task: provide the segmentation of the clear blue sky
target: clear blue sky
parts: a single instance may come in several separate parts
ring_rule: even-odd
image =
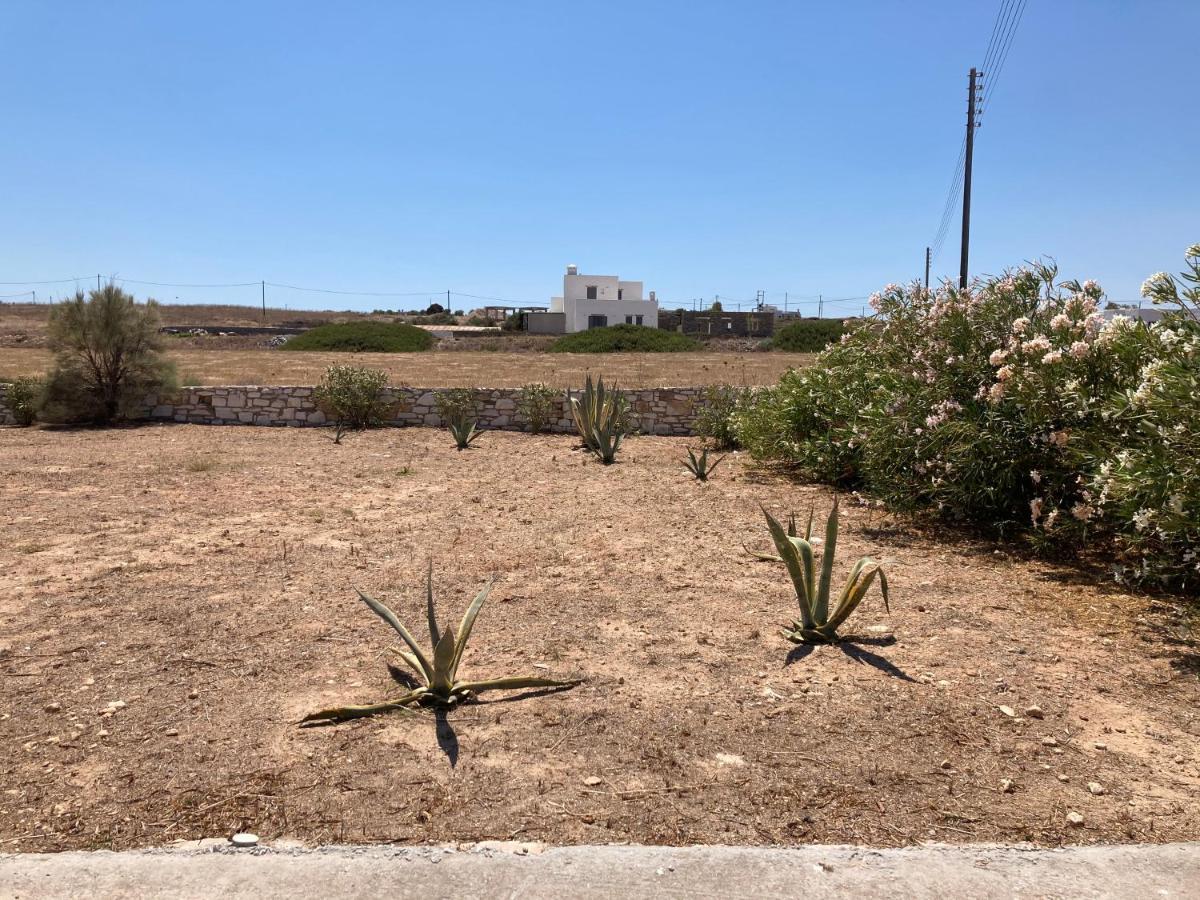
[[[543,304],[560,287],[563,265],[643,281],[667,303],[695,297],[855,296],[920,274],[924,249],[937,229],[964,127],[967,69],[982,62],[999,0],[918,3],[684,2],[528,2],[5,2],[0,13],[0,180],[0,282],[101,274],[164,282],[272,281],[349,290],[456,291]],[[971,270],[990,273],[1042,254],[1056,256],[1065,275],[1098,278],[1115,300],[1135,299],[1140,281],[1153,271],[1178,269],[1184,247],[1200,239],[1199,2],[1030,0],[977,142]],[[367,308],[410,305],[404,299],[343,298],[271,289],[272,305]],[[258,302],[258,290],[129,287],[166,301]],[[958,214],[934,273],[958,271]],[[0,284],[0,295],[39,287]],[[40,296],[74,287],[45,285]]]

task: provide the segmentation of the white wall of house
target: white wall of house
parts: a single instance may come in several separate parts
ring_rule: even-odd
[[[639,324],[649,327],[657,327],[658,304],[655,299],[643,300],[643,283],[639,281],[622,281],[616,276],[588,275],[569,271],[564,277],[563,296],[551,298],[550,307],[551,312],[564,312],[566,332],[571,333],[605,325]]]

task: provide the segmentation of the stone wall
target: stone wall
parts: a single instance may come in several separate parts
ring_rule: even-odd
[[[215,425],[316,426],[328,424],[325,414],[315,406],[312,386],[220,386],[183,388],[172,396],[149,396],[140,416],[145,419]],[[624,391],[640,433],[683,436],[692,435],[697,409],[704,403],[705,388],[661,388]],[[392,407],[388,422],[395,426],[441,426],[434,402],[439,389],[398,387],[387,389],[386,396]],[[479,424],[484,429],[523,430],[527,423],[516,407],[520,389],[477,389],[476,394],[480,411]],[[573,432],[565,392],[557,398],[550,431]],[[0,395],[0,422],[12,424],[9,416]]]

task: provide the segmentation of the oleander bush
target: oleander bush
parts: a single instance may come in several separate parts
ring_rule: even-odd
[[[14,379],[10,382],[4,395],[4,403],[15,420],[16,424],[23,427],[31,426],[36,420],[44,389],[44,381],[38,377],[23,376]]]
[[[390,407],[386,394],[388,376],[386,372],[359,367],[335,364],[327,367],[321,383],[314,390],[314,401],[334,424],[336,430],[335,443],[340,443],[341,436],[347,430],[362,430],[381,425],[387,417]]]
[[[947,284],[935,290],[890,285],[871,299],[876,318],[848,333],[809,368],[787,373],[776,386],[760,390],[737,407],[732,419],[739,441],[757,458],[782,463],[806,478],[858,487],[899,508],[932,510],[949,520],[982,525],[1005,535],[1023,534],[1039,546],[1111,546],[1114,572],[1121,580],[1159,583],[1190,591],[1200,586],[1200,444],[1200,247],[1187,250],[1187,271],[1177,279],[1161,273],[1148,280],[1142,291],[1166,311],[1163,320],[1149,325],[1118,316],[1108,321],[1099,311],[1102,289],[1094,282],[1058,281],[1054,266],[1037,264],[974,283],[966,291]]]
[[[433,334],[410,324],[372,321],[356,321],[344,323],[330,323],[313,328],[291,338],[278,349],[288,351],[396,352],[415,352],[429,350],[434,344]]]
[[[525,420],[529,431],[536,434],[545,431],[558,417],[558,400],[562,392],[541,383],[528,383],[521,387],[516,400],[516,410]]]
[[[704,400],[697,411],[693,426],[697,434],[712,441],[717,449],[730,450],[737,449],[739,444],[734,425],[734,414],[739,404],[748,394],[748,390],[735,388],[727,385],[709,386],[705,391]]]

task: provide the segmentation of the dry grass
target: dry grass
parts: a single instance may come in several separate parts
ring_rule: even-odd
[[[999,547],[920,530],[849,504],[844,507],[843,568],[865,552],[891,558],[892,616],[872,596],[844,630],[860,639],[807,652],[792,648],[775,629],[794,609],[793,591],[778,565],[753,561],[740,546],[766,543],[759,502],[778,512],[829,507],[828,492],[751,472],[734,456],[703,486],[681,469],[682,440],[630,438],[617,465],[603,468],[573,449],[574,438],[487,432],[474,450],[456,454],[444,430],[392,429],[356,434],[334,447],[326,430],[150,425],[116,430],[0,429],[0,507],[7,511],[0,551],[0,839],[6,851],[141,846],[244,830],[309,842],[539,840],[555,843],[903,844],[930,841],[1071,843],[1194,840],[1200,836],[1200,691],[1191,650],[1171,604],[1118,590],[1097,574],[1026,561]],[[390,631],[354,597],[357,586],[389,602],[404,621],[421,623],[424,562],[432,553],[442,613],[453,618],[490,574],[500,575],[463,663],[466,677],[520,674],[588,680],[569,692],[466,706],[439,722],[425,713],[386,716],[327,729],[298,730],[297,719],[326,705],[373,701],[396,690],[383,665]],[[1083,827],[1068,826],[1067,811],[1083,813]]]
[[[310,385],[318,382],[325,368],[332,363],[349,363],[387,371],[393,383],[425,387],[515,387],[537,380],[558,388],[579,387],[587,374],[599,374],[629,388],[717,385],[753,386],[773,384],[786,369],[805,366],[814,358],[812,354],[711,352],[654,354],[551,354],[472,351],[405,354],[288,353],[271,350],[212,350],[178,349],[169,352],[185,385]],[[11,377],[44,373],[52,358],[46,350],[25,348],[0,348],[0,375]]]

